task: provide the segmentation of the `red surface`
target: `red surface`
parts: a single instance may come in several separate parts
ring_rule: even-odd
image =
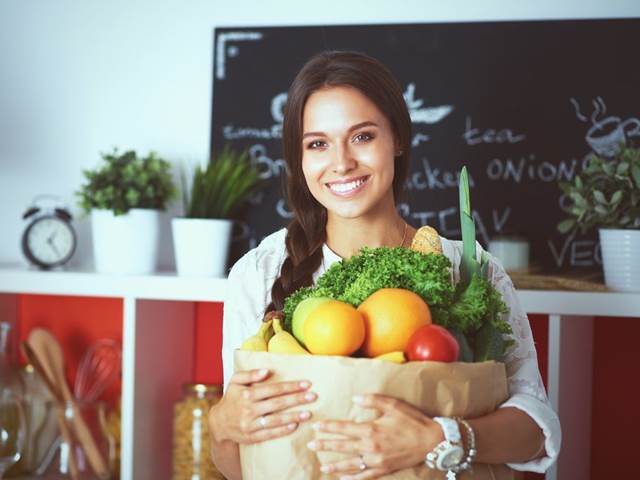
[[[548,353],[548,316],[544,315],[529,315],[529,319],[533,335],[538,358],[538,364],[545,387],[547,386],[547,371],[548,363],[547,359]],[[541,474],[526,472],[524,476],[525,480],[544,480],[545,476]]]
[[[85,351],[92,342],[102,338],[112,338],[122,344],[122,319],[123,303],[121,298],[103,298],[33,295],[18,295],[19,337],[21,341],[27,338],[32,328],[41,327],[49,329],[63,346],[67,378],[72,391],[75,380],[77,368]],[[103,399],[113,404],[120,394],[120,379],[104,392]]]
[[[223,303],[208,303],[198,303],[196,309],[196,322],[195,326],[196,344],[194,350],[194,366],[193,381],[200,383],[205,383],[222,384],[223,380],[222,359],[221,353],[222,343],[222,317]]]
[[[640,398],[638,347],[638,340],[640,336],[640,318],[597,318],[594,322],[594,363],[592,421],[592,455],[591,470],[593,479],[638,478],[638,468],[636,462],[638,439],[637,433],[640,429],[640,414],[638,410],[638,402]]]
[[[592,478],[616,478],[630,475],[629,469],[633,462],[619,462],[621,458],[634,458],[636,441],[634,433],[640,429],[640,416],[637,412],[637,400],[640,396],[640,387],[635,380],[638,374],[637,340],[640,336],[640,321],[636,318],[600,318],[595,320],[594,347],[592,462]],[[24,338],[33,327],[40,326],[50,329],[63,344],[68,367],[68,378],[72,380],[83,352],[91,342],[106,336],[122,341],[122,299],[116,299],[31,295],[19,295],[19,321],[20,337]],[[198,303],[196,310],[196,341],[193,354],[194,361],[193,382],[222,383],[221,345],[222,341],[222,303]],[[530,320],[536,345],[541,373],[546,385],[548,327],[547,316],[531,315]],[[114,400],[120,391],[118,385],[109,390],[107,399]],[[543,475],[525,474],[527,480],[541,480]]]

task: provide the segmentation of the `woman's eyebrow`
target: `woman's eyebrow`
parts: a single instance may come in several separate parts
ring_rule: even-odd
[[[361,128],[369,126],[378,127],[377,123],[370,121],[365,121],[353,125],[348,129],[348,133]],[[325,132],[305,132],[302,137],[303,140],[308,137],[317,136],[326,136]]]

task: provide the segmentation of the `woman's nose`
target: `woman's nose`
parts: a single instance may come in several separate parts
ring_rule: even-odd
[[[333,161],[333,169],[334,173],[342,175],[356,168],[357,162],[347,146],[338,145],[335,150]]]

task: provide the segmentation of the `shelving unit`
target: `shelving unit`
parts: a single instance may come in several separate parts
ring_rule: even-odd
[[[225,302],[226,278],[193,278],[179,277],[173,272],[159,272],[153,275],[139,276],[102,275],[86,271],[65,271],[61,270],[45,272],[18,265],[0,265],[0,315],[10,319],[17,315],[16,303],[18,294],[33,294],[121,298],[123,302],[122,320],[123,336],[121,456],[121,480],[165,479],[171,470],[172,411],[181,384],[192,380],[193,363],[195,302]]]
[[[123,299],[123,350],[121,479],[126,480],[141,480],[166,478],[171,468],[171,451],[172,407],[176,398],[166,392],[178,391],[177,386],[190,380],[193,365],[190,353],[194,344],[193,320],[196,302],[224,302],[227,280],[223,278],[183,278],[170,271],[147,276],[100,275],[87,271],[59,271],[43,272],[16,265],[0,265],[0,314],[10,318],[17,315],[16,303],[18,294],[37,294],[71,296],[113,297]],[[574,478],[587,478],[590,464],[591,386],[593,321],[595,316],[640,317],[640,293],[593,293],[525,290],[518,293],[526,312],[549,315],[548,391],[551,402],[561,418],[563,429],[563,447],[559,462],[547,475],[547,479],[564,478],[570,470]],[[171,359],[180,358],[179,362],[167,360],[167,352],[171,352]]]

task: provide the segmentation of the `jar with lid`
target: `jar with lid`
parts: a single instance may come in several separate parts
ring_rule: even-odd
[[[208,425],[207,421],[209,409],[220,400],[222,393],[222,386],[196,383],[183,384],[183,399],[174,405],[173,458],[173,480],[223,480],[224,476],[215,468],[210,456],[210,447]]]

